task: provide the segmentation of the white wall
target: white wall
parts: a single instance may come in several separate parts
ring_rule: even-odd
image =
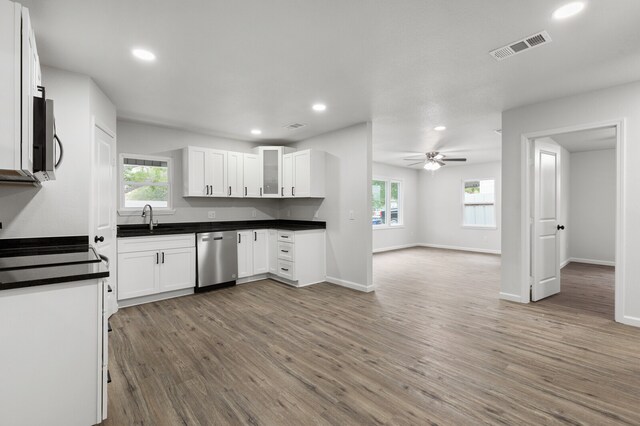
[[[91,140],[90,117],[92,113],[98,115],[99,119],[115,128],[115,108],[89,77],[49,67],[43,67],[43,84],[47,90],[47,97],[55,101],[55,114],[57,131],[64,145],[64,159],[56,173],[56,180],[43,183],[41,189],[30,186],[14,186],[0,185],[0,220],[3,224],[0,234],[0,238],[12,238],[71,235],[87,235],[89,231],[89,199],[90,183],[88,178],[91,164],[90,157],[90,146]]]
[[[373,162],[373,177],[382,179],[391,180],[391,179],[401,181],[402,219],[403,223],[402,226],[394,227],[374,228],[373,233],[373,251],[376,252],[405,247],[414,246],[419,243],[418,200],[419,195],[418,190],[418,181],[419,171],[403,167],[399,167]]]
[[[500,252],[501,214],[501,200],[500,191],[502,179],[500,162],[455,166],[446,166],[434,172],[421,171],[419,179],[419,212],[420,242],[427,245],[496,253]],[[463,181],[471,179],[484,179],[491,178],[495,179],[496,203],[496,229],[474,229],[462,227],[462,190]]]
[[[176,214],[170,215],[153,215],[160,223],[175,222],[201,222],[212,221],[208,217],[208,212],[213,210],[217,213],[215,221],[271,219],[276,218],[278,214],[278,200],[261,199],[187,198],[182,197],[183,191],[182,149],[188,145],[241,152],[252,152],[252,148],[259,144],[199,134],[170,128],[118,120],[118,153],[139,154],[145,154],[171,157],[173,166],[171,190],[173,194],[173,206]],[[118,216],[118,224],[135,223],[143,223],[143,218],[138,215],[133,216]]]
[[[316,149],[326,152],[326,198],[322,200],[289,199],[280,201],[280,219],[323,220],[327,222],[327,280],[332,282],[364,291],[373,290],[372,277],[372,260],[371,201],[372,151],[371,126],[368,122],[308,139],[292,145],[299,149]]]
[[[625,119],[625,128],[622,137],[626,140],[622,174],[623,199],[625,203],[621,225],[624,231],[623,247],[627,257],[623,264],[618,261],[616,275],[621,278],[619,295],[624,295],[624,301],[616,309],[616,320],[640,326],[640,262],[634,261],[633,255],[640,252],[640,204],[635,193],[640,177],[640,169],[636,165],[640,159],[640,82],[628,84],[513,109],[504,112],[502,117],[503,133],[502,149],[503,203],[502,264],[501,297],[510,300],[526,302],[528,298],[528,258],[526,254],[526,225],[523,221],[521,197],[523,180],[525,173],[523,162],[525,146],[522,141],[522,134],[538,132],[612,120]]]
[[[588,261],[607,264],[615,262],[616,182],[616,149],[594,151],[578,152],[570,154],[571,168],[570,218],[568,230],[570,238],[570,257],[576,261]]]

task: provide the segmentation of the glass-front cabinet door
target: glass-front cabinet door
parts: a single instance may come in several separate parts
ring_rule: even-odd
[[[281,197],[282,185],[282,157],[283,151],[282,147],[260,147],[261,183],[262,197],[266,197],[277,198]]]

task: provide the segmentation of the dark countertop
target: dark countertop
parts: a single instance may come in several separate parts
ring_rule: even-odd
[[[148,225],[139,224],[131,225],[118,225],[117,237],[120,238],[163,235],[182,234],[206,232],[231,231],[253,229],[275,229],[296,231],[320,229],[326,229],[326,222],[320,221],[309,221],[283,220],[276,219],[272,220],[235,221],[215,222],[196,222],[174,223],[162,223],[156,226],[153,231],[149,230]]]
[[[72,237],[55,237],[10,239],[0,240],[0,291],[11,289],[102,278],[109,277],[109,271],[92,246],[88,245],[88,236]]]

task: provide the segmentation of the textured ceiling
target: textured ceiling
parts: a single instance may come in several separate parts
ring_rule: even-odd
[[[42,63],[90,75],[116,104],[120,117],[162,124],[246,140],[294,141],[364,121],[373,121],[374,160],[398,164],[407,154],[435,150],[468,157],[471,163],[500,159],[500,137],[493,130],[501,127],[501,112],[507,108],[636,80],[640,74],[640,0],[590,1],[582,14],[563,22],[552,21],[551,12],[563,2],[556,0],[323,0],[191,0],[33,0],[23,2],[31,9]],[[545,29],[554,42],[496,63],[488,54],[490,50]],[[144,64],[133,59],[129,51],[134,47],[147,47],[158,55],[155,64]],[[326,103],[329,109],[321,115],[310,110],[310,105],[318,100]],[[293,132],[282,127],[295,121],[308,125]],[[263,130],[261,138],[252,137],[248,132],[257,126]],[[442,123],[449,128],[440,134],[431,128]]]

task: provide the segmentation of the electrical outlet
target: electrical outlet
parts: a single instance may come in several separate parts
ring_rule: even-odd
[[[355,210],[349,210],[349,220],[355,220],[354,211]]]
[[[255,218],[257,217],[257,210],[255,209],[253,209],[252,213],[252,217]]]
[[[214,211],[208,211],[208,218],[211,219],[215,219],[216,217],[216,212]]]

